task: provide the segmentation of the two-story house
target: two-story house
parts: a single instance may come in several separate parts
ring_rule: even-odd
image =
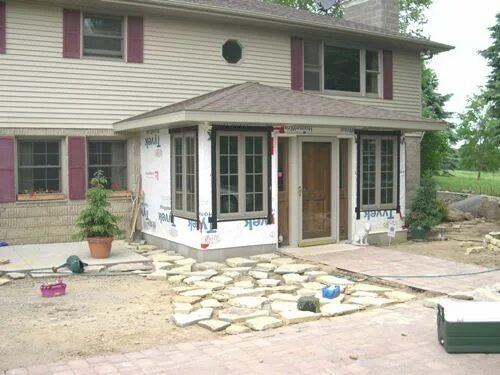
[[[83,205],[88,182],[96,170],[103,170],[113,190],[112,209],[123,216],[127,226],[132,205],[130,195],[142,180],[141,232],[147,240],[204,259],[272,250],[281,245],[297,246],[352,240],[358,227],[371,224],[370,242],[384,241],[389,223],[395,223],[398,241],[407,238],[402,222],[406,207],[419,182],[419,143],[422,132],[444,130],[446,124],[421,118],[421,55],[446,51],[450,46],[398,33],[398,0],[353,0],[347,3],[343,20],[253,0],[0,0],[0,239],[12,244],[69,241],[77,214]]]

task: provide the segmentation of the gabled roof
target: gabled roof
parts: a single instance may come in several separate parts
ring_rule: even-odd
[[[334,31],[365,36],[378,37],[404,43],[409,46],[417,47],[423,50],[428,50],[434,53],[442,52],[453,48],[452,46],[431,41],[425,38],[415,37],[393,31],[355,22],[314,13],[306,10],[301,10],[268,2],[263,0],[120,0],[121,4],[139,5],[157,7],[162,7],[186,11],[201,12],[205,14],[216,14],[265,21],[276,22],[299,28],[296,32],[300,32],[300,28],[315,29],[327,31]]]
[[[445,129],[445,123],[399,112],[316,94],[295,91],[288,89],[264,85],[256,82],[248,82],[231,86],[141,114],[119,122],[115,123],[115,130],[136,130],[191,122],[195,123],[203,121],[213,122],[258,123],[267,124],[280,123],[293,124],[345,126],[356,125],[362,127],[405,128],[411,130],[441,130]]]

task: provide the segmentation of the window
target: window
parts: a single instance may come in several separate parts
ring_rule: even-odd
[[[263,133],[245,132],[239,133],[223,132],[217,135],[217,161],[218,181],[217,185],[218,197],[218,213],[221,219],[257,217],[267,216],[267,135]]]
[[[108,182],[107,188],[114,190],[126,190],[127,186],[127,166],[126,141],[88,141],[88,175],[89,187],[90,185],[90,181],[98,170],[102,170]]]
[[[380,61],[380,51],[340,47],[341,46],[326,45],[322,42],[310,40],[304,40],[304,89],[311,91],[331,91],[359,93],[363,95],[380,95],[381,78]]]
[[[361,149],[361,197],[362,207],[366,209],[375,209],[394,208],[396,204],[397,162],[396,150],[397,152],[396,138],[390,137],[362,138]]]
[[[84,15],[83,18],[83,56],[123,58],[124,54],[123,22],[123,18],[110,16]]]
[[[225,60],[229,63],[231,64],[235,64],[239,62],[241,60],[242,56],[242,47],[240,43],[236,40],[229,40],[224,43],[224,44],[222,48],[222,55]]]
[[[196,213],[196,199],[197,195],[196,172],[196,161],[197,157],[196,142],[196,133],[192,132],[182,132],[172,134],[172,175],[173,211],[175,215],[194,218]]]
[[[18,189],[20,193],[31,192],[60,192],[60,145],[59,141],[19,141],[18,145],[19,171],[18,169],[19,178]]]

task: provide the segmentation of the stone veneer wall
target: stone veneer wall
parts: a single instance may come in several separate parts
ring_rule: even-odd
[[[420,143],[421,139],[420,136],[405,136],[405,175],[406,193],[406,197],[405,201],[407,210],[409,209],[417,191],[419,187],[420,183],[420,176],[421,172],[420,165]]]
[[[79,212],[86,204],[85,200],[80,201],[66,199],[57,201],[18,202],[6,203],[0,203],[0,241],[4,241],[11,245],[35,243],[43,243],[66,242],[75,241],[72,237],[76,231],[75,225]],[[125,137],[114,133],[113,129],[92,129],[20,128],[5,128],[0,128],[0,136],[31,137],[56,137],[63,138],[67,136],[84,136],[96,139],[118,138],[127,140],[128,156],[127,176],[128,180],[128,190],[134,192],[136,188],[137,176],[139,176],[140,160],[140,139],[137,135]],[[111,211],[121,216],[120,227],[129,230],[133,204],[131,198],[111,198]],[[62,175],[67,179],[67,147],[61,147],[62,161]],[[64,181],[63,186],[67,186],[67,181]]]
[[[399,0],[350,0],[344,4],[344,19],[364,24],[395,31],[399,30]]]

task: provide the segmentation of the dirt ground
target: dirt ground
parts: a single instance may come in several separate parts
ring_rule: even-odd
[[[448,239],[447,241],[438,241],[418,242],[410,241],[393,247],[400,251],[444,259],[464,263],[475,264],[491,268],[500,268],[500,253],[496,253],[484,250],[478,253],[473,253],[469,255],[464,254],[468,247],[481,246],[485,235],[493,231],[500,231],[500,221],[494,222],[485,222],[467,221],[462,223],[446,223],[447,229],[445,234]]]
[[[165,281],[148,281],[139,276],[116,276],[100,277],[72,276],[66,278],[67,288],[67,295],[53,298],[41,298],[39,285],[53,279],[33,279],[17,280],[0,288],[0,370],[73,358],[146,349],[156,345],[199,340],[215,335],[200,327],[177,328],[170,320],[171,310],[170,295]]]

